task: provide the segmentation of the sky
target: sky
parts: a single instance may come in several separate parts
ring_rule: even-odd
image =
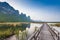
[[[8,3],[17,10],[19,10],[19,13],[23,12],[25,15],[26,13],[26,15],[31,17],[31,19],[36,20],[49,21],[60,21],[60,0],[0,0],[0,1],[4,2],[4,1]]]

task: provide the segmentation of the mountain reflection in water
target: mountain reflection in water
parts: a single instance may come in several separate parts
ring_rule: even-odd
[[[35,26],[38,30],[39,26],[40,28],[42,24],[30,23],[32,24],[25,25],[22,27],[27,26],[26,29],[27,30],[21,31],[20,29],[18,37],[17,35],[13,35],[12,37],[6,39],[9,40],[26,40],[30,37],[33,32],[34,34],[35,28]]]

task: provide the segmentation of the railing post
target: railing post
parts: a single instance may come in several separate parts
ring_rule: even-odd
[[[34,40],[36,40],[37,39],[34,35]]]
[[[58,31],[58,39],[59,40],[60,40],[60,36],[59,35],[60,35]]]

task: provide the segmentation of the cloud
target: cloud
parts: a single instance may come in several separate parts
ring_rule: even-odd
[[[57,0],[54,1],[54,0],[51,0],[51,2],[49,2],[49,0],[42,1],[40,0],[40,2],[37,1],[35,0],[35,1],[29,1],[27,2],[27,1],[24,1],[24,2],[23,1],[22,2],[19,0],[19,3],[18,0],[0,0],[0,1],[5,1],[7,2],[16,9],[19,10],[20,12],[23,12],[24,14],[27,14],[27,16],[30,15],[32,19],[34,19],[34,20],[45,20],[45,21],[59,21],[60,20],[59,16],[60,17],[60,7],[59,4],[57,3],[58,1]],[[48,2],[47,4],[46,2]],[[31,3],[31,2],[33,2]],[[51,3],[52,2],[52,3]],[[56,3],[55,2],[56,2]],[[33,4],[32,3],[33,3]],[[55,3],[55,4],[54,3]],[[41,4],[41,5],[40,5]],[[32,5],[33,5],[33,6]]]

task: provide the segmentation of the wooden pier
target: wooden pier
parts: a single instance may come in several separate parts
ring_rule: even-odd
[[[39,29],[28,38],[28,40],[60,40],[60,33],[54,29],[50,27],[47,23],[44,23]]]

